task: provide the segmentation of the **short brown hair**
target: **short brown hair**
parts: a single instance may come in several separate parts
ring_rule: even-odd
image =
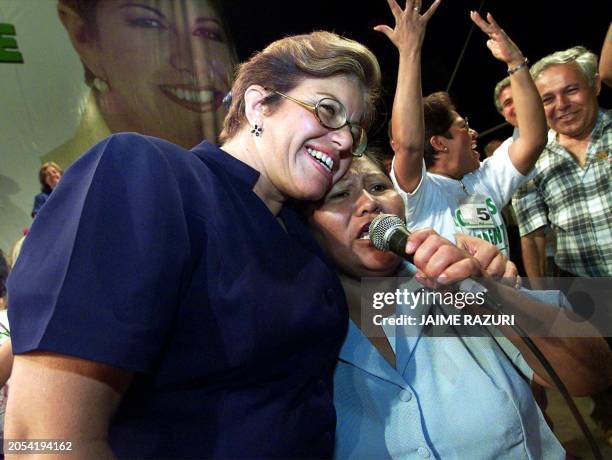
[[[373,120],[375,111],[375,104],[379,96],[381,75],[378,61],[371,51],[359,43],[330,32],[318,31],[308,34],[291,36],[275,41],[263,50],[255,54],[246,62],[238,66],[232,90],[232,99],[220,138],[222,143],[235,136],[246,120],[245,111],[244,95],[249,86],[256,84],[283,92],[288,92],[306,78],[325,78],[340,75],[355,76],[364,88],[366,105],[363,120],[365,127],[369,126]],[[264,102],[271,107],[275,107],[280,101],[280,96],[271,93]]]
[[[434,164],[437,154],[430,141],[431,137],[435,135],[440,135],[447,138],[451,138],[450,129],[454,121],[453,113],[456,109],[448,93],[444,92],[437,92],[431,94],[424,98],[423,103],[425,132],[424,130],[424,159],[426,168],[430,168]]]

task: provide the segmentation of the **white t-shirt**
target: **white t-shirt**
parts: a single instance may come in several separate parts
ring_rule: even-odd
[[[426,171],[424,161],[421,180],[414,192],[408,193],[400,188],[392,167],[391,180],[403,199],[406,210],[406,223],[409,230],[415,230],[423,228],[432,228],[444,237],[455,243],[455,233],[469,234],[493,243],[508,257],[508,238],[501,212],[502,208],[507,204],[518,187],[530,177],[522,175],[511,162],[508,151],[513,139],[508,137],[496,150],[492,156],[481,163],[480,168],[464,176],[460,181]]]

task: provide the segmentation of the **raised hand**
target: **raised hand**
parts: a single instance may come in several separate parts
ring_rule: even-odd
[[[476,11],[470,11],[470,18],[483,32],[490,37],[486,44],[495,58],[507,64],[512,67],[520,64],[524,61],[524,57],[518,46],[514,43],[497,23],[491,14],[487,12],[487,18],[486,22]]]
[[[407,0],[406,5],[404,10],[399,6],[396,0],[387,0],[390,8],[395,20],[395,28],[384,25],[374,26],[374,30],[385,34],[398,49],[400,52],[420,49],[424,38],[426,26],[429,20],[440,4],[441,0],[435,0],[425,13],[420,14],[421,6],[421,0]]]

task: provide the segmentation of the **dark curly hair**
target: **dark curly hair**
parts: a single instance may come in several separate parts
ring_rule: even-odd
[[[437,154],[430,142],[431,137],[435,135],[440,135],[450,139],[452,136],[449,131],[454,121],[453,113],[456,109],[448,93],[444,92],[435,92],[424,98],[423,102],[425,131],[424,132],[424,159],[427,170],[434,164]]]

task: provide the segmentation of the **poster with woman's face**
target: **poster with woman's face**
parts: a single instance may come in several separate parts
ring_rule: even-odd
[[[229,32],[225,28],[218,2],[209,0],[0,0],[0,207],[0,247],[6,251],[31,223],[30,215],[33,197],[40,189],[38,173],[41,163],[51,160],[66,169],[95,143],[114,132],[137,132],[166,139],[187,148],[193,147],[205,139],[216,142],[225,114],[223,99],[230,88],[235,55]]]

